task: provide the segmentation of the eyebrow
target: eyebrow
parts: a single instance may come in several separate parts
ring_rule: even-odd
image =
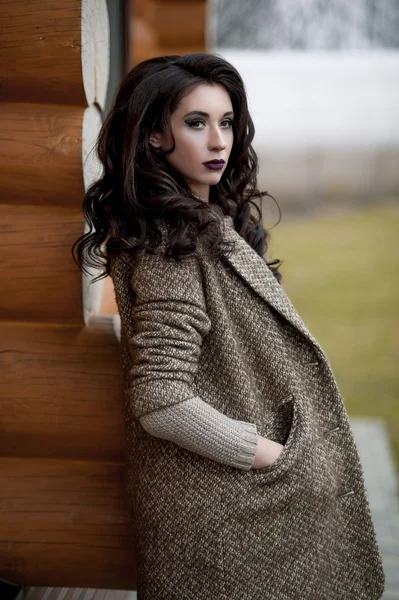
[[[194,110],[183,116],[185,117],[190,116],[195,114],[207,117],[211,116],[206,112],[205,112],[197,110]],[[224,113],[223,117],[230,115],[234,116],[234,112],[232,111],[228,111]]]

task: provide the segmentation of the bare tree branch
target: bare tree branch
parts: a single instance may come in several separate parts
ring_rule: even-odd
[[[399,48],[399,0],[319,0],[212,0],[216,34],[215,44],[219,47],[258,49],[325,49],[394,48]]]

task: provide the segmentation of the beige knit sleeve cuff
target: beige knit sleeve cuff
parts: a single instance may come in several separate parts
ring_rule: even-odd
[[[173,442],[191,451],[213,460],[248,471],[254,462],[258,440],[258,434],[256,424],[231,418],[225,415],[197,396],[184,401],[153,411],[142,416],[139,420],[144,429],[150,434]]]

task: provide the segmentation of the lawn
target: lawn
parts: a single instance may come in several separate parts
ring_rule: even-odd
[[[307,326],[320,343],[328,356],[350,416],[379,416],[385,418],[397,468],[399,474],[399,363],[398,359],[399,249],[399,204],[367,206],[363,209],[332,216],[317,216],[301,220],[284,218],[272,230],[268,258],[281,258],[284,288]],[[274,223],[264,222],[267,228]]]

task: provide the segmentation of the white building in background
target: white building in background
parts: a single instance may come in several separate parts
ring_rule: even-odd
[[[247,90],[251,115],[255,123],[256,133],[253,145],[260,159],[259,183],[262,190],[267,190],[284,206],[323,204],[329,202],[365,201],[386,196],[399,196],[399,52],[394,50],[352,51],[256,51],[216,49],[210,50],[225,58],[235,66],[243,77]]]

